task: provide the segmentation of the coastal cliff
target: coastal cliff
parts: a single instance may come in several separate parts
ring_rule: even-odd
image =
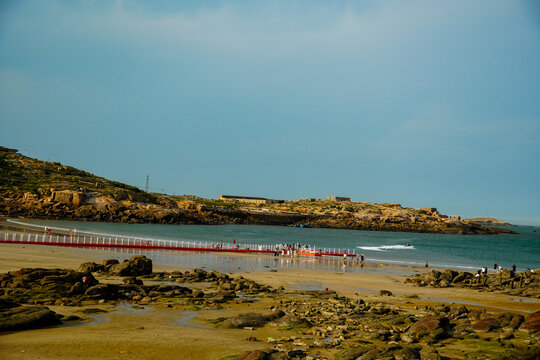
[[[516,233],[508,229],[488,227],[469,221],[449,217],[432,208],[412,209],[397,204],[357,202],[343,202],[309,199],[269,204],[255,204],[232,200],[216,200],[200,198],[193,196],[176,196],[147,193],[135,187],[106,179],[57,162],[46,162],[20,155],[14,150],[0,147],[0,215],[36,218],[133,223],[189,224],[256,224],[289,226],[309,223],[312,227],[363,230],[461,234],[487,234]]]

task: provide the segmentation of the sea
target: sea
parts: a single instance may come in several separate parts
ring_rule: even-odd
[[[24,227],[37,231],[46,227],[59,231],[75,230],[78,235],[90,234],[182,241],[247,244],[300,244],[309,245],[313,248],[325,248],[338,251],[348,249],[359,255],[364,254],[367,263],[409,265],[416,267],[424,267],[427,261],[430,267],[475,271],[485,266],[492,271],[495,265],[508,269],[515,265],[518,271],[529,269],[540,269],[540,227],[526,226],[509,227],[520,234],[486,235],[464,235],[382,232],[334,229],[300,228],[277,226],[249,225],[171,225],[149,224],[127,224],[115,223],[17,219],[10,222],[10,226]],[[211,267],[219,271],[230,271],[237,268],[247,271],[254,271],[266,268],[285,267],[319,267],[325,269],[337,269],[342,265],[340,259],[332,259],[322,260],[308,259],[304,262],[292,262],[287,259],[279,259],[279,263],[270,255],[261,255],[254,258],[231,255],[205,254],[182,256],[152,251],[152,256],[163,263],[197,267]]]

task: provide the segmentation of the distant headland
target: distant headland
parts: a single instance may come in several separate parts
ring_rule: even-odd
[[[174,196],[147,192],[132,186],[106,179],[78,169],[55,162],[42,161],[21,155],[16,149],[0,147],[0,215],[32,218],[133,223],[186,224],[216,225],[221,224],[259,224],[288,226],[305,225],[309,227],[380,231],[461,234],[489,234],[516,233],[507,229],[493,226],[506,226],[511,225],[494,219],[480,218],[465,220],[457,216],[443,215],[434,207],[410,208],[391,203],[354,202],[347,196],[330,196],[325,199],[305,198],[290,201],[248,196],[220,195],[220,199],[207,199],[191,195]]]

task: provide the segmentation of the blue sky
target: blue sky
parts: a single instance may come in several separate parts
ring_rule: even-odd
[[[427,1],[266,1],[153,2],[139,1],[2,1],[0,5],[0,145],[17,148],[25,155],[75,166],[95,174],[143,188],[148,172],[151,190],[215,198],[220,194],[239,194],[286,199],[335,195],[351,196],[354,201],[395,202],[409,207],[434,206],[444,213],[468,217],[491,216],[523,224],[540,224],[540,7],[536,1],[457,1],[437,2]]]

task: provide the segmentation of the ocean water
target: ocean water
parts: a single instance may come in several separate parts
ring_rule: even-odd
[[[237,244],[270,244],[297,243],[311,245],[316,248],[347,249],[353,250],[358,254],[364,254],[368,262],[392,263],[423,266],[428,260],[430,267],[447,267],[474,271],[485,265],[492,270],[495,263],[509,269],[515,264],[518,270],[540,268],[540,227],[511,227],[519,235],[459,235],[380,232],[328,229],[303,228],[251,225],[222,225],[218,226],[133,224],[40,220],[20,220],[20,222],[42,227],[46,226],[65,230],[76,229],[77,235],[85,233],[183,241],[199,241],[232,243],[235,239]]]

